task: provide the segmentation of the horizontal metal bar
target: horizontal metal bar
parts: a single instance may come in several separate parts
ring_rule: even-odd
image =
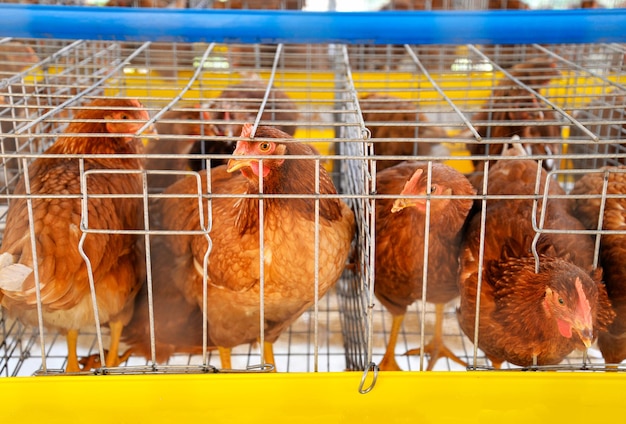
[[[626,42],[626,9],[564,10],[499,11],[423,11],[401,12],[312,12],[288,11],[170,9],[20,5],[6,4],[0,7],[3,23],[0,27],[0,37],[16,37],[184,42],[289,43],[409,44],[524,43],[569,43]]]

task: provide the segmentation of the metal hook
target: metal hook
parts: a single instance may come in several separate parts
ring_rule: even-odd
[[[375,362],[370,362],[364,371],[361,380],[359,387],[359,393],[366,394],[370,392],[374,387],[376,383],[379,369]],[[364,387],[369,373],[371,371],[373,371],[373,374],[371,383],[368,387]]]

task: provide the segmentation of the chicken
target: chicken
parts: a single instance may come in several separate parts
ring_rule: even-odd
[[[159,138],[149,140],[145,148],[145,154],[160,154],[183,155],[189,154],[194,146],[198,142],[198,138],[189,138],[185,136],[214,136],[218,134],[214,125],[203,123],[210,120],[208,111],[200,109],[200,105],[187,107],[183,106],[179,109],[173,109],[166,112],[157,120],[155,125]],[[190,170],[189,158],[172,156],[166,159],[154,158],[147,158],[145,168],[151,170]],[[148,178],[149,188],[161,191],[179,178],[177,174],[151,174]]]
[[[209,119],[216,123],[216,132],[227,137],[234,137],[241,133],[243,122],[254,120],[261,106],[268,84],[255,74],[244,82],[230,86],[223,91],[215,102],[210,105]],[[275,127],[291,136],[295,134],[297,128],[296,124],[299,116],[298,107],[287,94],[276,88],[272,87],[261,117],[262,121],[271,121]],[[207,154],[231,154],[234,149],[234,141],[209,140],[196,143],[192,149],[192,153]],[[196,170],[205,169],[205,161],[192,161],[192,169]],[[214,166],[219,165],[219,161],[215,161]]]
[[[109,367],[118,365],[118,344],[122,329],[132,314],[133,301],[143,278],[136,248],[136,235],[112,233],[105,230],[135,230],[142,228],[142,200],[119,196],[142,193],[141,174],[131,172],[142,168],[141,160],[132,156],[143,151],[141,141],[133,135],[150,117],[137,99],[95,99],[83,110],[79,111],[67,129],[43,155],[35,160],[28,168],[28,185],[23,176],[18,183],[14,194],[31,193],[41,197],[12,199],[7,215],[6,226],[0,252],[0,291],[3,295],[2,305],[10,316],[18,318],[26,325],[38,326],[38,302],[40,297],[43,326],[66,334],[68,347],[67,372],[81,371],[75,349],[79,330],[95,324],[87,263],[81,256],[80,243],[89,260],[97,302],[99,322],[111,328],[111,342],[105,365]],[[68,158],[49,158],[45,156],[68,154],[127,154],[128,158],[84,158],[84,171],[94,171],[85,177],[85,189],[81,189],[80,160]],[[83,216],[81,197],[72,197],[86,192],[92,195],[109,195],[114,197],[89,196],[86,207],[87,216]],[[83,233],[83,224],[89,229],[106,231]],[[40,295],[36,289],[35,272],[39,277]],[[29,227],[35,232],[35,240],[31,241]],[[126,170],[126,173],[114,173],[107,170]],[[28,208],[32,203],[32,225]]]
[[[207,235],[211,241],[206,272],[208,287],[206,311],[210,344],[219,347],[222,368],[231,368],[230,349],[237,345],[257,342],[260,338],[261,292],[263,297],[264,329],[264,360],[273,364],[272,344],[288,326],[315,302],[314,280],[318,281],[318,295],[320,299],[333,286],[342,273],[355,231],[354,215],[348,206],[336,197],[321,197],[318,202],[310,197],[273,197],[282,194],[312,195],[316,193],[316,180],[319,175],[319,194],[335,196],[336,191],[329,174],[314,160],[273,158],[277,155],[312,155],[311,147],[292,140],[289,135],[273,127],[259,127],[252,139],[252,125],[245,124],[229,165],[202,172],[202,187],[207,187],[207,171],[211,179],[211,225]],[[173,279],[155,272],[153,285],[175,284],[186,299],[203,308],[202,293],[205,257],[208,247],[206,235],[201,233],[168,238]],[[177,182],[165,191],[168,197],[158,200],[156,209],[165,230],[198,231],[207,224],[207,212],[200,213],[197,199],[178,196],[198,193],[197,178],[188,177]],[[319,212],[319,256],[316,270],[315,253],[316,239],[315,218],[316,208]],[[263,197],[261,211],[258,197],[218,197],[222,195],[259,194],[261,181]],[[260,211],[263,218],[263,245],[261,254],[259,218]],[[262,162],[247,155],[267,157]]]
[[[626,250],[626,237],[622,234],[602,234],[601,239],[599,260],[602,267],[604,280],[610,301],[616,314],[615,319],[606,332],[601,332],[598,337],[598,346],[607,364],[617,364],[626,359],[626,270],[623,260]],[[571,192],[572,195],[601,195],[603,191],[603,184],[607,182],[606,191],[607,195],[618,196],[606,198],[601,230],[625,231],[626,227],[626,200],[623,196],[626,192],[626,166],[619,167],[604,167],[598,172],[588,173],[576,182]],[[581,198],[576,198],[574,211],[576,215],[589,230],[599,230],[599,220],[602,201],[601,198]]]
[[[428,370],[433,368],[438,358],[447,357],[464,365],[443,343],[442,332],[444,305],[458,296],[457,280],[458,256],[461,239],[461,230],[472,205],[471,198],[455,197],[474,195],[475,191],[466,178],[456,170],[440,163],[432,163],[432,176],[428,176],[428,162],[405,162],[378,173],[376,182],[378,194],[394,195],[398,197],[376,200],[376,222],[375,295],[393,316],[392,328],[385,354],[380,364],[380,370],[400,370],[394,356],[397,338],[407,307],[422,296],[423,274],[425,270],[424,259],[427,209],[429,213],[427,281],[426,301],[436,304],[435,336],[423,350],[430,355]],[[429,211],[427,198],[407,199],[404,195],[431,195]],[[414,354],[420,353],[418,348],[407,353]],[[438,196],[456,196],[451,198],[438,198]]]
[[[420,126],[419,124],[429,122],[425,114],[419,112],[415,104],[393,96],[377,94],[369,94],[362,97],[360,102],[364,120],[366,125],[371,132],[371,137],[374,142],[374,154],[381,156],[399,156],[406,155],[435,156],[449,153],[445,147],[439,142],[416,141],[410,142],[393,141],[400,139],[430,138],[441,139],[447,138],[447,133],[442,127],[432,126]],[[376,160],[377,170],[381,170],[402,162],[401,160],[383,160]],[[389,139],[383,141],[378,139]]]
[[[536,246],[539,264],[536,273],[536,263],[531,249],[535,235],[533,228],[533,199],[497,199],[487,199],[484,233],[484,257],[482,261],[482,279],[480,295],[478,346],[498,369],[503,361],[522,366],[557,364],[575,349],[589,348],[599,331],[604,331],[614,316],[599,269],[593,270],[593,241],[589,235],[544,232],[539,235]],[[468,224],[460,257],[459,283],[461,300],[457,314],[462,330],[474,342],[476,308],[480,259],[481,223],[482,213],[474,215]],[[536,162],[529,159],[502,159],[490,168],[486,195],[534,195],[538,172],[540,173],[539,194],[543,194],[548,175]],[[537,206],[537,226],[549,230],[584,230],[583,225],[571,214],[571,199],[551,197],[566,194],[556,181],[551,180],[547,189],[550,197],[545,207],[540,200]],[[540,219],[544,207],[544,222]]]
[[[507,78],[502,78],[497,83],[488,102],[481,111],[473,115],[472,120],[477,131],[483,139],[488,139],[508,138],[516,135],[525,140],[524,147],[531,153],[535,155],[555,155],[560,153],[560,125],[547,123],[556,120],[556,115],[554,111],[545,109],[536,96]],[[515,65],[510,69],[509,73],[536,91],[550,83],[551,79],[560,75],[554,62],[541,58],[537,58],[526,62]],[[488,144],[483,141],[467,143],[468,150],[473,155],[499,155],[502,150],[502,145],[495,143]],[[536,143],[529,140],[534,138],[555,139],[555,143]],[[544,166],[549,170],[554,169],[557,165],[554,160],[543,160]],[[482,171],[485,161],[476,159],[472,161],[477,171]],[[465,131],[459,137],[471,137],[470,131]]]

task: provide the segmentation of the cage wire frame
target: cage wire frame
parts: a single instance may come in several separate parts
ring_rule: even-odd
[[[359,227],[359,240],[364,240],[361,245],[365,247],[359,251],[359,272],[355,275],[362,275],[361,279],[357,278],[346,287],[353,286],[348,290],[341,283],[338,287],[339,298],[344,304],[339,306],[342,328],[355,327],[350,331],[343,331],[344,347],[347,352],[352,352],[356,355],[346,355],[346,369],[365,369],[373,360],[371,356],[372,342],[368,333],[372,331],[375,301],[371,292],[372,285],[362,283],[372,281],[372,260],[373,254],[367,247],[371,247],[374,236],[371,232],[373,227],[373,214],[375,199],[375,188],[366,184],[373,184],[375,172],[374,161],[364,161],[364,158],[377,159],[372,150],[374,143],[383,143],[385,140],[369,140],[367,125],[388,126],[398,126],[394,123],[374,121],[364,122],[361,106],[365,104],[358,96],[370,92],[383,92],[389,94],[400,94],[413,97],[412,100],[418,103],[420,112],[428,114],[434,123],[443,127],[461,127],[469,123],[471,131],[471,120],[466,117],[470,114],[461,109],[473,111],[475,107],[490,99],[489,93],[480,99],[466,97],[466,93],[462,93],[465,104],[461,103],[458,99],[446,94],[445,84],[436,82],[437,76],[431,73],[423,63],[443,63],[442,59],[449,55],[453,58],[459,47],[444,47],[438,50],[436,60],[430,60],[428,51],[423,54],[419,54],[419,46],[403,46],[407,54],[405,58],[401,55],[385,56],[386,60],[394,59],[404,63],[408,58],[413,60],[416,68],[420,70],[422,78],[417,79],[415,75],[406,72],[399,74],[405,78],[391,78],[386,74],[373,74],[379,81],[373,80],[371,74],[365,73],[352,75],[350,54],[355,52],[347,46],[329,46],[328,52],[335,50],[339,52],[333,66],[335,75],[343,75],[343,79],[338,79],[327,94],[332,95],[335,105],[340,105],[338,110],[331,111],[332,119],[327,118],[322,123],[331,127],[336,134],[335,141],[339,141],[340,156],[329,158],[340,162],[341,170],[337,176],[338,186],[353,197],[349,199],[358,217],[357,222],[362,223]],[[124,48],[119,47],[110,60],[118,65],[108,71],[102,79],[98,73],[91,81],[89,69],[84,70],[94,59],[82,59],[77,62],[75,73],[80,75],[77,82],[85,81],[85,89],[75,89],[77,95],[66,94],[67,69],[60,82],[54,81],[48,82],[46,88],[54,87],[61,89],[60,100],[54,100],[59,106],[47,106],[41,118],[31,120],[23,119],[25,126],[14,131],[17,137],[22,132],[28,133],[37,125],[41,123],[51,124],[46,128],[58,128],[69,122],[69,118],[44,119],[67,109],[69,105],[94,92],[105,94],[109,90],[115,93],[116,89],[109,86],[105,89],[100,87],[101,82],[111,80],[108,76],[123,69],[130,74],[117,91],[123,94],[136,89],[134,79],[138,69],[128,65],[129,61],[144,51],[148,57],[150,51],[146,44],[139,44],[135,47],[128,48],[129,53],[124,60]],[[143,101],[156,99],[166,106],[158,108],[152,107],[152,121],[156,122],[167,108],[173,108],[191,88],[192,84],[196,82],[211,52],[221,50],[210,44],[204,51],[199,64],[188,81],[178,93],[170,99],[166,96],[144,96]],[[498,69],[497,58],[491,59],[471,44],[467,49],[468,54],[463,63],[478,63],[478,70],[488,65]],[[574,108],[582,101],[577,98],[578,94],[570,95],[565,94],[558,103],[547,98],[548,106],[562,111],[565,117],[569,116],[564,108]],[[532,58],[538,54],[555,53],[542,46],[518,46],[518,51],[525,52],[521,59]],[[598,72],[589,72],[601,82],[589,83],[594,90],[605,85],[615,86],[617,84],[607,77],[597,76]],[[14,104],[28,104],[43,97],[37,91],[34,100],[29,96],[10,96]],[[407,140],[418,140],[425,143],[440,141],[420,138],[419,131],[427,124],[418,122],[410,125],[414,127],[416,134]],[[92,48],[99,53],[92,55],[102,58],[101,47],[106,55],[116,50],[95,41]],[[426,308],[417,308],[416,317],[419,325],[411,324],[406,325],[416,328],[424,325]],[[276,66],[280,63],[280,54],[270,54],[275,64],[269,75],[270,84],[275,81]],[[367,320],[349,318],[353,309],[361,312],[371,310],[372,314],[365,314]],[[497,77],[494,72],[485,73],[485,83],[487,87],[494,85]],[[599,155],[592,153],[593,157],[610,163],[620,157],[613,155]],[[455,144],[467,143],[467,139],[453,138],[445,141],[454,148]],[[606,52],[624,54],[616,45],[605,45]],[[537,92],[522,81],[513,77],[517,85],[530,92]],[[462,340],[461,345],[465,357],[469,357],[470,348]],[[423,357],[417,366],[409,360],[408,369],[420,369],[423,364]],[[398,156],[397,160],[416,158],[420,159],[419,154],[415,152],[410,156]],[[454,163],[458,160],[458,156],[451,155],[440,158]],[[564,46],[557,48],[569,52],[575,51],[578,46]],[[582,156],[578,154],[570,157],[558,156],[558,160],[577,159]],[[168,76],[147,76],[148,86],[151,79],[172,78]],[[561,53],[561,63],[568,65],[572,62]],[[347,292],[356,292],[362,293],[354,299],[346,295]],[[446,104],[450,108],[442,113],[439,104]],[[405,330],[405,334],[422,335],[421,331],[413,332]],[[245,51],[238,55],[244,56],[257,53]],[[615,145],[615,139],[603,143],[607,145]],[[605,124],[614,126],[616,121],[611,119]],[[507,140],[492,140],[491,143],[503,143]],[[204,157],[209,161],[217,158],[210,155]],[[507,71],[500,67],[503,76],[507,76]],[[23,93],[27,91],[24,84],[19,92]],[[153,92],[158,92],[162,87],[155,87]],[[93,67],[98,67],[102,64],[94,62]],[[600,54],[602,61],[608,54]],[[471,82],[481,81],[476,76]],[[9,194],[9,183],[4,191]],[[253,365],[248,361],[243,368]],[[287,46],[285,55],[289,55],[289,46]],[[30,108],[24,107],[25,112],[30,113]],[[230,60],[239,61],[239,59],[231,56]],[[571,90],[573,86],[567,86],[564,90]],[[433,158],[427,156],[420,158],[426,160]],[[80,47],[88,50],[83,42]],[[494,126],[502,122],[490,122]],[[569,363],[578,364],[578,359]],[[349,186],[357,182],[356,188]],[[453,309],[447,315],[454,315]],[[453,369],[450,364],[447,364],[448,369]],[[454,63],[449,61],[452,70]],[[563,125],[560,119],[556,124]],[[301,54],[296,50],[296,57]],[[547,87],[548,92],[554,87]],[[402,126],[410,126],[403,122]],[[601,146],[601,142],[593,146]],[[36,157],[36,153],[28,158]],[[136,81],[141,81],[141,75]],[[450,118],[456,115],[456,120]],[[98,350],[103,350],[101,344]],[[384,336],[376,338],[382,340]],[[601,49],[598,45],[595,50]],[[16,112],[14,106],[12,113]],[[615,66],[612,61],[610,66]],[[258,66],[257,60],[254,66]],[[555,89],[561,89],[558,85]],[[172,71],[168,68],[167,73]],[[575,103],[570,105],[569,101]],[[15,350],[14,345],[11,350]]]
[[[9,204],[12,185],[25,168],[21,161],[31,161],[56,137],[71,118],[71,111],[89,97],[99,95],[121,95],[136,96],[146,103],[153,119],[181,101],[216,99],[220,90],[234,81],[233,71],[258,73],[299,97],[308,118],[309,133],[301,138],[314,143],[328,143],[329,138],[313,132],[314,127],[326,128],[340,154],[326,156],[340,165],[340,171],[335,176],[342,193],[358,215],[358,272],[347,271],[337,288],[338,307],[331,295],[321,301],[328,313],[340,316],[347,369],[367,369],[376,359],[373,340],[384,340],[385,312],[376,306],[370,284],[373,278],[373,214],[376,196],[374,185],[376,156],[373,151],[376,142],[368,138],[367,129],[372,123],[363,119],[361,94],[369,92],[382,92],[410,99],[429,117],[429,122],[454,134],[446,139],[423,139],[419,131],[428,124],[417,122],[411,125],[416,132],[406,140],[428,143],[446,142],[451,152],[437,157],[467,171],[468,159],[487,160],[487,156],[468,157],[456,149],[469,140],[457,136],[466,127],[474,135],[471,115],[492,98],[490,90],[502,76],[540,100],[539,111],[557,110],[556,120],[540,124],[561,126],[572,150],[551,158],[562,162],[593,161],[593,166],[575,166],[581,169],[594,169],[599,165],[623,163],[623,109],[619,95],[623,87],[624,46],[618,43],[562,45],[518,44],[513,50],[502,47],[467,45],[440,46],[388,45],[381,51],[365,45],[285,45],[282,52],[256,45],[235,45],[120,43],[99,41],[23,40],[34,44],[35,52],[43,58],[20,72],[10,74],[3,82],[9,107],[4,111],[3,132],[14,140],[2,143],[5,185],[3,198]],[[3,362],[0,367],[4,376],[15,375],[31,357],[38,336],[12,321],[3,318]],[[556,61],[561,77],[538,89],[513,76],[503,64],[537,57],[546,56]],[[428,306],[417,304],[403,332],[407,346],[424,339],[422,332],[409,329],[423,326]],[[575,356],[557,369],[590,369],[587,361]],[[460,338],[459,347],[469,359],[473,349],[456,328],[447,336]],[[194,372],[188,357],[172,364],[174,372]],[[316,72],[332,78],[331,88],[319,90]],[[202,73],[207,67],[212,71],[228,70],[220,76],[204,79]],[[326,94],[324,99],[300,99],[308,91]],[[408,370],[420,369],[420,365],[408,357],[405,365]],[[428,156],[410,155],[393,159],[433,159]],[[503,144],[510,140],[488,137],[489,144]],[[184,86],[171,91],[163,87],[169,83]],[[565,170],[558,175],[566,183],[571,174]],[[591,365],[603,363],[597,353],[591,360]],[[246,346],[242,357],[256,356]],[[242,370],[253,364],[250,359],[243,359]],[[491,121],[486,127],[513,124]],[[321,115],[315,107],[328,102]],[[206,161],[218,160],[218,156],[204,155]],[[487,362],[475,362],[474,367],[488,366]],[[454,316],[454,309],[448,309],[447,320]],[[288,71],[301,78],[287,79]],[[599,102],[588,109],[583,106],[594,101]],[[381,123],[391,127],[405,124]],[[535,159],[552,159],[534,154]],[[468,93],[477,91],[479,95],[470,97]],[[201,95],[191,94],[197,87]],[[450,363],[443,369],[454,369]]]

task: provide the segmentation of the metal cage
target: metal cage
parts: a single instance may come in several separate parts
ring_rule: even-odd
[[[3,230],[16,185],[28,165],[56,141],[79,108],[96,97],[126,97],[139,99],[149,112],[151,125],[170,129],[157,134],[148,125],[140,135],[145,144],[170,137],[194,142],[198,145],[216,137],[206,134],[180,134],[171,130],[175,124],[190,124],[170,113],[199,110],[250,114],[245,118],[217,115],[196,124],[224,126],[251,122],[297,128],[293,137],[315,147],[319,153],[316,157],[332,175],[340,198],[353,209],[357,226],[349,265],[332,291],[318,301],[283,333],[275,345],[276,368],[296,380],[303,371],[313,390],[318,389],[315,370],[344,375],[343,371],[358,371],[362,392],[370,391],[379,361],[387,343],[390,315],[374,297],[375,214],[377,165],[386,160],[442,161],[470,177],[489,161],[501,158],[489,150],[511,142],[511,136],[527,123],[512,117],[520,108],[533,117],[533,126],[540,135],[527,139],[530,158],[551,164],[549,180],[569,191],[578,177],[606,165],[624,165],[624,93],[626,45],[620,42],[499,44],[483,43],[405,44],[385,43],[283,43],[279,36],[261,44],[244,38],[244,42],[170,41],[143,42],[132,38],[111,40],[18,37],[0,40],[1,83],[0,222]],[[26,326],[0,313],[0,376],[7,377],[56,374],[63,369],[67,353],[63,337],[51,331]],[[133,355],[119,367],[90,370],[86,374],[157,374],[204,373],[221,368],[219,357],[211,350],[205,355],[175,354],[163,365]],[[407,313],[396,352],[401,367],[407,371],[422,370],[427,356],[401,356],[408,349],[422,345],[433,332],[434,309],[429,303],[417,301]],[[456,320],[456,300],[446,305],[444,335],[447,344],[473,369],[489,369],[492,364],[462,332]],[[575,352],[557,366],[531,368],[537,370],[604,371],[605,363],[595,345],[585,353]],[[257,345],[241,345],[232,352],[235,371],[253,372],[264,358]],[[228,156],[200,151],[196,153],[145,155],[147,159],[196,161],[197,167],[207,168]],[[102,355],[108,332],[81,332],[80,356]],[[377,155],[377,147],[398,140],[413,144],[413,153],[390,156]],[[247,80],[259,84],[239,92],[228,99],[237,106],[227,110],[220,95]],[[465,367],[441,359],[435,371],[466,371]],[[602,382],[612,378],[604,373],[571,373]],[[298,118],[280,117],[290,102],[297,106]],[[518,64],[537,62],[532,75],[520,73]],[[560,150],[538,153],[532,146],[559,144]],[[141,197],[147,201],[159,197],[159,191],[146,188]],[[168,170],[168,176],[197,174],[197,170]],[[217,137],[221,141],[236,141],[238,134],[230,133]],[[212,5],[198,2],[187,6],[199,10]],[[193,375],[177,384],[199,384]],[[149,229],[141,230],[142,238],[156,234]],[[507,372],[487,377],[491,384]],[[404,135],[385,136],[399,129],[405,129]],[[489,200],[490,196],[475,195],[474,201]],[[507,364],[504,368],[511,370],[527,369]],[[286,93],[287,99],[277,99],[276,92]],[[504,85],[511,91],[505,94],[497,89]],[[543,196],[536,192],[532,198],[539,202]],[[518,378],[519,373],[508,373],[510,380]],[[486,148],[483,152],[471,151],[477,146]],[[397,382],[408,377],[392,376]],[[593,233],[599,239],[603,231]]]

